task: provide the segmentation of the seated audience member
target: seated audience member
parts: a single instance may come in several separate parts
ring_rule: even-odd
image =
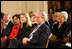
[[[7,14],[5,14],[3,20],[4,18],[5,24],[3,31],[4,35],[5,33],[4,37],[9,36],[11,32],[14,25],[12,21],[11,20],[11,16]]]
[[[48,17],[49,15],[49,22],[48,20],[50,28],[52,27],[53,23],[53,18],[52,20],[53,16],[53,9],[51,8],[49,8],[48,13],[49,11]]]
[[[53,31],[55,26],[58,22],[60,14],[60,12],[55,12],[52,19],[53,19],[53,24],[50,31],[52,35],[53,34],[54,36],[54,32],[51,31]],[[49,43],[48,48],[52,48],[53,44],[52,46],[52,40],[49,40]],[[53,41],[55,39],[54,37]],[[55,34],[56,34],[56,33],[55,32]],[[51,39],[51,38],[50,37],[50,39]]]
[[[26,13],[22,13],[20,16],[21,26],[19,30],[19,34],[21,34],[16,38],[21,39],[25,37],[28,37],[30,29],[31,26],[32,28],[32,26],[29,15]]]
[[[50,25],[50,29],[52,29],[54,25],[58,23],[58,18],[60,14],[60,12],[55,12],[52,18],[52,22],[53,20],[51,27]]]
[[[72,24],[71,23],[71,12],[69,12],[68,23]]]
[[[37,23],[38,25],[34,28],[29,37],[30,38],[25,37],[27,38],[23,38],[22,43],[23,43],[23,47],[26,48],[45,48],[47,41],[48,38],[50,34],[50,29],[49,28],[45,23],[44,17],[42,16],[38,16],[42,14],[40,13],[38,13],[37,19]]]
[[[17,37],[16,37],[13,39],[11,39],[9,44],[8,48],[21,48],[22,47],[22,43],[21,42],[24,37],[29,37],[27,36],[31,33],[29,33],[31,28],[30,29],[31,25],[32,27],[29,15],[26,13],[22,13],[20,16],[21,25],[19,29]]]
[[[8,35],[9,36],[11,32],[14,25],[12,21],[11,22],[11,18],[10,15],[6,14],[4,14],[3,20],[5,21],[5,25],[2,31],[2,35],[3,34],[1,39],[3,40],[1,41],[5,40],[6,42],[5,37],[6,39]],[[3,41],[3,43],[4,43],[4,42]]]
[[[55,4],[53,7],[53,11],[54,13],[57,12],[57,6]]]
[[[69,24],[71,30],[71,12],[69,12]]]
[[[64,33],[64,37],[63,42],[65,42],[61,44],[61,47],[64,48],[71,48],[71,12],[69,14],[69,23],[68,21],[69,25],[68,28],[69,26],[68,31],[69,29],[68,33]],[[67,43],[70,44],[70,45],[67,45]]]
[[[57,1],[56,3],[57,7],[57,12],[60,12],[64,10],[61,5],[61,1]]]
[[[31,16],[30,21],[31,19],[32,26],[30,30],[32,29],[33,30],[37,25],[37,20],[36,22],[37,17],[36,19],[37,14],[35,12],[33,16]]]
[[[2,38],[3,34],[2,32],[5,25],[5,21],[3,20],[4,14],[5,13],[1,13],[1,36]]]
[[[1,12],[1,36],[2,38],[3,34],[2,31],[5,25],[5,23],[3,19],[4,14],[5,13]],[[3,46],[3,44],[4,42],[1,38],[1,49]]]
[[[58,22],[60,23],[55,24],[52,30],[51,31],[56,37],[57,35],[57,39],[53,41],[54,43],[53,44],[53,48],[60,48],[60,46],[63,42],[64,34],[69,32],[69,24],[67,22],[68,16],[67,12],[63,11],[62,11],[59,17]]]

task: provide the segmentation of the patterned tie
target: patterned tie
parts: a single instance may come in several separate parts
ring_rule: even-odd
[[[38,28],[40,26],[36,26],[38,27],[34,28],[33,32],[30,34],[30,36],[34,34],[34,33]]]
[[[29,36],[30,38],[28,39],[32,39],[32,38],[34,34],[40,26],[38,24],[37,26]]]

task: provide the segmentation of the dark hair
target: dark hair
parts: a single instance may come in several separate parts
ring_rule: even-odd
[[[1,19],[3,19],[4,15],[3,11],[2,13],[1,11]]]
[[[51,8],[52,10],[53,11],[53,8],[51,6],[48,10],[48,14]],[[53,13],[55,12],[53,12],[51,12]]]
[[[12,18],[13,20],[15,16],[16,17],[20,19],[20,14],[15,14]]]
[[[55,5],[57,9],[57,5],[55,4],[52,6],[54,8]]]

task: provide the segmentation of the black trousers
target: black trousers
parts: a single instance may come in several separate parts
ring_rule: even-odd
[[[19,40],[16,38],[12,39],[11,38],[9,44],[7,48],[23,48],[23,46],[21,42],[21,40]]]

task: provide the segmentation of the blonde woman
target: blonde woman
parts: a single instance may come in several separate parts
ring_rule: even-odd
[[[22,29],[23,25],[24,24],[26,23],[26,27],[31,26],[32,26],[29,15],[27,13],[23,13],[20,15],[21,27]]]
[[[21,39],[25,37],[28,37],[30,29],[31,25],[32,26],[29,15],[26,13],[22,13],[20,16],[21,26],[19,31],[20,35],[19,34],[18,38]]]

